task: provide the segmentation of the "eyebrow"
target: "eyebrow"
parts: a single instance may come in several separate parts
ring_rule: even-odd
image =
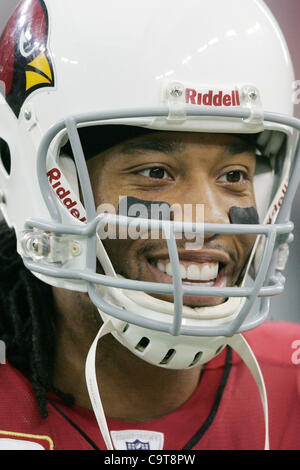
[[[152,151],[164,153],[168,154],[170,153],[183,151],[184,147],[183,143],[175,140],[173,141],[169,141],[154,139],[146,139],[141,141],[131,141],[124,143],[120,149],[122,153],[131,154],[139,154],[145,151]]]
[[[246,152],[251,153],[255,153],[256,149],[256,146],[254,142],[252,142],[245,140],[241,140],[240,142],[236,142],[225,146],[226,150],[230,155],[234,155],[241,154]]]
[[[172,141],[168,141],[149,138],[141,141],[130,141],[123,144],[120,149],[121,153],[128,154],[141,154],[146,151],[151,151],[163,153],[168,154],[176,152],[183,152],[186,146],[187,145],[177,140]],[[241,154],[246,152],[255,153],[255,143],[245,140],[241,140],[240,142],[236,142],[229,144],[224,144],[223,149],[231,155]]]

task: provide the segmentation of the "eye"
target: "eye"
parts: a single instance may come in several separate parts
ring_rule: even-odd
[[[151,167],[153,168],[149,168],[139,171],[137,174],[145,176],[149,178],[156,179],[169,179],[171,178],[169,174],[164,168],[160,167]]]
[[[219,180],[219,181],[233,184],[238,184],[245,183],[249,178],[247,174],[243,171],[239,170],[235,170],[228,172],[220,177]]]

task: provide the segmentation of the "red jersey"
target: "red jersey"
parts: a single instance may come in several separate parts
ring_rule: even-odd
[[[199,385],[188,401],[175,411],[161,418],[142,422],[126,422],[108,418],[108,425],[115,447],[119,449],[208,450],[261,450],[264,445],[264,419],[258,389],[248,369],[236,353],[228,348],[206,365]],[[19,445],[24,447],[63,450],[86,450],[99,449],[106,450],[93,412],[75,405],[71,408],[62,404],[58,398],[50,395],[48,407],[49,415],[45,420],[40,417],[35,397],[31,385],[23,375],[8,364],[0,366],[0,449],[11,445],[15,449]],[[292,323],[272,322],[244,334],[260,365],[267,389],[270,423],[270,448],[274,450],[300,450],[300,325]]]

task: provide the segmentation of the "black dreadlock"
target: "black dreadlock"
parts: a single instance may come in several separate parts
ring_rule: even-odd
[[[73,401],[72,397],[57,390],[53,385],[53,381],[55,346],[55,335],[54,320],[55,310],[52,292],[50,286],[40,281],[26,269],[21,258],[16,251],[16,239],[14,231],[8,228],[3,220],[0,225],[0,339],[5,342],[7,361],[29,379],[31,383],[36,396],[40,413],[43,418],[47,418],[47,392],[54,392],[66,405],[71,405]]]

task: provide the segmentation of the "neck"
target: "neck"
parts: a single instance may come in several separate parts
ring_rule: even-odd
[[[96,370],[100,394],[106,416],[115,419],[132,421],[153,419],[169,413],[178,408],[189,399],[199,383],[201,369],[199,367],[189,370],[169,370],[154,366],[139,359],[108,334],[99,341],[97,350],[96,363]],[[85,381],[85,362],[90,347],[101,325],[98,312],[94,309],[83,295],[59,289],[53,289],[57,307],[57,319],[56,326],[57,340],[54,383],[57,388],[74,396],[76,404],[88,409],[92,409]],[[77,302],[72,301],[77,296]]]

